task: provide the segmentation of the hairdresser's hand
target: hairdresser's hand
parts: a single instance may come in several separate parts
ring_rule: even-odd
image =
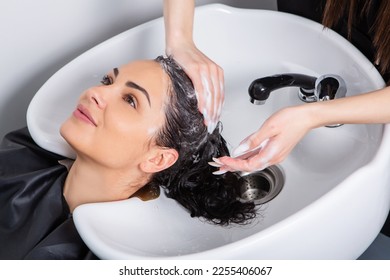
[[[199,111],[204,115],[205,123],[207,126],[210,133],[214,130],[220,118],[222,106],[224,99],[224,76],[223,69],[215,63],[199,50],[197,48],[192,42],[184,42],[180,45],[175,47],[176,48],[167,49],[167,54],[172,56],[176,60],[193,82],[198,102]]]
[[[296,145],[312,127],[304,107],[291,107],[280,110],[265,121],[260,129],[243,140],[237,148],[233,152],[231,157],[223,157],[215,159],[215,163],[211,163],[212,165],[221,168],[215,174],[222,174],[228,171],[236,171],[251,172],[261,170],[269,166],[279,163],[284,160]]]
[[[200,112],[204,115],[205,123],[210,133],[214,130],[219,120],[224,99],[224,77],[222,69],[199,50],[196,47],[193,40],[193,24],[194,18],[195,0],[164,0],[164,20],[166,35],[166,54],[172,56],[184,70],[193,82],[198,101],[198,105]]]

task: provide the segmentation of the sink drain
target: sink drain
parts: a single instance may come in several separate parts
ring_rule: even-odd
[[[239,192],[240,196],[239,199],[245,202],[251,201],[257,204],[263,204],[270,201],[278,195],[282,189],[284,185],[285,180],[284,175],[281,169],[274,165],[260,171],[246,175],[242,176],[239,180]]]

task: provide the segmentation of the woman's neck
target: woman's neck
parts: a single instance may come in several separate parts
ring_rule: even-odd
[[[73,164],[66,179],[63,191],[63,194],[67,202],[71,212],[78,206],[85,203],[102,202],[123,200],[128,198],[139,189],[146,184],[147,180],[138,171],[126,172],[110,169],[87,160],[83,160],[78,158]]]

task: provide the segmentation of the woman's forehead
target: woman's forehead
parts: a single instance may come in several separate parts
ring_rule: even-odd
[[[156,61],[152,60],[136,60],[138,61],[133,61],[121,66],[119,69],[119,72],[130,72],[135,74],[137,73],[142,76],[142,75],[147,74],[151,74],[155,75],[160,76],[164,74],[164,72],[160,65]]]
[[[136,84],[138,88],[146,89],[143,91],[147,92],[148,98],[153,99],[164,99],[160,101],[164,102],[167,94],[170,81],[168,74],[165,72],[159,63],[153,60],[139,60],[137,61],[133,61],[118,68],[113,68],[112,74],[115,78],[115,80],[126,85],[130,84]]]
[[[118,71],[118,75],[122,74],[128,78],[136,79],[143,82],[145,87],[151,87],[160,91],[163,89],[167,89],[169,82],[169,76],[165,72],[159,63],[153,60],[137,60],[139,61],[134,61],[124,65],[120,67]]]

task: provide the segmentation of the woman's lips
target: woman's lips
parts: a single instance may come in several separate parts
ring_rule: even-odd
[[[87,123],[91,124],[95,126],[97,126],[97,124],[96,122],[91,115],[87,108],[80,104],[81,105],[78,105],[76,109],[73,113],[73,114],[76,118],[81,120]]]

